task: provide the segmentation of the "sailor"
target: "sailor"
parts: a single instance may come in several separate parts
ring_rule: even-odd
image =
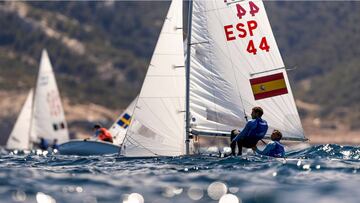
[[[95,125],[94,126],[95,136],[100,140],[102,141],[109,142],[113,143],[113,139],[111,133],[105,128],[101,127],[101,125],[97,124]]]
[[[280,141],[282,138],[282,134],[280,131],[276,130],[274,130],[271,135],[271,138],[272,142],[268,143],[265,148],[265,149],[261,151],[255,146],[253,148],[254,151],[259,154],[274,157],[279,157],[283,158],[285,155],[285,151],[284,147],[280,142]]]
[[[234,136],[231,137],[231,142],[230,146],[232,151],[232,155],[236,155],[235,154],[236,143],[238,146],[238,155],[242,155],[242,147],[251,148],[252,148],[256,145],[259,140],[263,139],[268,129],[268,126],[266,121],[261,118],[263,114],[263,109],[260,107],[254,107],[251,114],[252,120],[248,121],[244,128],[239,134],[237,130],[236,130],[232,133],[237,133],[237,134],[234,139]]]
[[[39,146],[41,150],[47,150],[49,146],[49,144],[47,140],[41,137],[40,140]]]
[[[54,149],[58,150],[59,149],[58,140],[56,139],[53,140],[52,148],[54,151]]]

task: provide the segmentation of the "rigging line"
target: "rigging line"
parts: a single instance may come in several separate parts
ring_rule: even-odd
[[[149,151],[148,149],[144,148],[139,145],[136,145],[138,144],[131,142],[133,141],[128,140],[128,142],[133,146],[131,147],[127,147],[128,150],[139,148],[143,148],[144,150]],[[155,155],[157,155],[157,154],[152,152],[152,151],[149,152]]]
[[[161,98],[160,100],[168,114],[169,114],[171,119],[172,119],[175,124],[179,123],[178,122],[176,119],[176,118],[173,117],[173,115],[169,109],[168,107],[167,109],[167,106],[164,101],[164,98]],[[181,132],[181,128],[180,130],[178,125],[175,126],[177,127],[179,131],[177,132]],[[177,114],[176,111],[175,114]]]
[[[272,119],[276,122],[276,125],[280,126],[282,125],[281,122],[283,119],[283,118],[278,116],[277,114],[272,111],[268,112],[265,112],[265,114],[269,115],[269,118],[275,118],[277,119]],[[272,126],[275,126],[273,125],[269,126],[273,128]],[[276,121],[277,120],[277,123]]]
[[[128,136],[128,132],[131,130],[134,123],[133,121],[135,121],[137,109],[138,101],[139,103],[140,95],[141,93],[136,97],[134,106],[132,110],[132,114],[130,122],[130,124],[127,129],[125,133],[125,135],[122,142],[124,142],[127,136]]]
[[[150,112],[163,126],[167,127],[167,125],[165,125],[165,123],[160,119],[156,113],[154,113],[147,103],[146,99],[142,99],[142,100],[144,104]],[[157,134],[158,134],[156,129],[152,128],[151,126],[145,125],[138,119],[137,119],[139,123],[140,123],[150,129]],[[161,99],[161,97],[157,98],[160,99]],[[169,130],[168,128],[167,130]]]
[[[231,59],[231,54],[227,55],[224,50],[222,50],[220,45],[215,41],[214,40],[214,44],[216,44],[216,46],[221,53],[222,53],[224,57],[229,59],[230,61]],[[248,65],[249,68],[252,69],[252,73],[254,71],[254,67],[252,65],[245,56],[244,58],[246,60],[244,60]],[[236,43],[234,46],[239,53],[241,53],[242,52],[238,45]],[[236,72],[239,74],[240,73],[244,78],[248,79],[248,75],[245,75],[245,73],[240,72]],[[231,61],[233,66],[239,69],[240,70],[241,68],[236,65]],[[222,23],[219,20],[220,24]],[[229,47],[227,46],[226,46],[227,48]]]
[[[132,138],[132,141],[136,142],[138,145],[139,146],[153,154],[157,156],[158,156],[160,155],[156,153],[146,147],[140,143],[130,136],[129,137],[131,140]],[[130,140],[129,141],[130,143]]]
[[[270,117],[275,118],[277,119],[271,119],[276,122],[278,126],[282,126],[282,123],[280,122],[288,122],[290,121],[284,121],[282,117],[278,116],[278,114],[272,110],[274,110],[274,108],[270,108],[268,112],[264,112],[264,114],[270,115],[267,117],[272,118]],[[275,100],[271,99],[272,102],[276,104],[274,105],[277,106],[277,110],[278,109],[282,112],[283,112],[281,108],[277,102],[275,102],[273,101]],[[290,124],[290,126],[292,126],[291,123]],[[283,105],[285,105],[284,103]],[[273,124],[272,126],[274,126]]]
[[[221,49],[221,45],[220,47],[219,44],[215,41],[213,41],[213,42],[221,53],[222,53],[224,57],[229,59],[230,61],[231,59],[231,54],[225,54],[225,51]],[[248,62],[246,57],[245,60],[249,66],[251,68],[252,68],[251,65],[252,64]],[[244,78],[248,79],[246,78],[248,78],[247,75],[244,74],[240,72],[240,74],[244,76]],[[239,47],[235,46],[235,47],[241,54],[241,51]],[[236,68],[237,66],[233,64]],[[238,67],[239,69],[241,68],[239,67]],[[219,22],[221,23],[220,20]]]
[[[144,99],[143,101],[146,106],[155,117],[158,120],[156,121],[160,121],[160,125],[161,123],[163,127],[167,128],[166,130],[167,132],[171,132],[173,131],[169,128],[168,127],[158,115],[154,113],[150,107]],[[170,139],[168,138],[175,140],[177,139],[174,138],[166,135],[166,133],[164,134],[160,132],[161,133],[157,132],[159,131],[146,125],[143,125],[150,129],[157,134],[167,138]]]
[[[267,109],[270,111],[266,112],[263,113],[269,115],[270,118],[271,116],[276,118],[276,119],[280,121],[281,119],[282,121],[282,117],[278,116],[279,115],[275,113],[277,112],[271,111],[274,109],[273,108]],[[252,103],[247,102],[250,104]],[[279,110],[279,105],[278,108]]]
[[[132,146],[128,146],[127,149],[131,149],[140,147],[141,146],[133,142],[129,139],[131,137],[129,135],[129,138],[128,137],[126,141],[130,143]]]
[[[234,78],[236,82],[236,87],[238,94],[240,98],[241,103],[243,108],[244,117],[246,122],[248,121],[248,118],[246,114],[244,103],[241,95],[240,90],[239,84],[236,76],[236,72],[234,68],[234,63],[232,59],[231,54],[228,55],[231,57],[229,57],[231,65],[231,67],[233,71],[235,77]],[[223,24],[223,23],[219,17],[217,16],[221,15],[219,13],[219,8],[217,8],[216,11],[216,16],[217,20],[221,23],[219,24]],[[230,53],[229,48],[226,43],[226,45],[225,45],[228,52],[229,53]],[[235,46],[238,50],[239,51],[240,51],[238,47],[236,46]],[[251,65],[252,64],[248,63],[250,66],[251,68]]]
[[[156,153],[147,147],[143,145],[139,142],[134,139],[134,138],[130,136],[129,138],[131,138],[133,142],[136,142],[137,143],[136,147],[139,147],[144,149],[150,152],[155,155],[160,156],[164,156],[166,155],[162,155],[158,153]],[[159,151],[174,152],[180,152],[175,150],[162,149],[158,149]],[[167,145],[167,147],[171,147],[173,146]],[[129,139],[128,141],[131,143],[131,142]],[[133,143],[132,143],[132,144],[136,145]]]
[[[232,59],[231,54],[229,54],[230,56],[230,60],[232,67],[234,78],[236,82],[236,88],[238,95],[240,98],[242,104],[244,116],[246,123],[248,120],[245,109],[244,103],[241,95],[240,90],[239,84],[236,76],[236,72],[234,68],[234,64]],[[218,17],[219,13],[218,12],[220,11],[216,10],[217,12],[217,16],[216,14],[218,21],[222,24],[221,20]],[[225,44],[226,50],[227,48],[228,53],[230,53],[229,48],[227,45],[228,44]]]

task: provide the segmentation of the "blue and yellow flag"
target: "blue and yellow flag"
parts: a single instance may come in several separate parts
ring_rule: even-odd
[[[117,124],[125,129],[130,125],[131,117],[129,114],[125,113],[118,121]]]

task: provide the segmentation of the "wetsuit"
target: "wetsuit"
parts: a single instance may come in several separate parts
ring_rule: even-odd
[[[105,128],[101,128],[95,131],[97,132],[95,133],[96,135],[100,140],[113,143],[113,139],[111,133]]]
[[[268,126],[266,121],[260,118],[256,118],[258,119],[253,119],[247,122],[246,126],[244,128],[235,138],[231,137],[231,142],[232,154],[235,155],[235,150],[236,144],[238,145],[238,149],[239,149],[238,155],[242,155],[242,147],[251,148],[255,146],[259,140],[263,139],[268,129]]]
[[[59,149],[59,145],[55,143],[55,144],[52,145],[53,150],[56,149],[58,150]]]
[[[49,146],[49,145],[46,139],[42,138],[41,139],[39,146],[41,150],[47,150]]]
[[[266,145],[265,149],[261,151],[257,149],[256,150],[257,153],[263,155],[275,157],[284,157],[285,155],[285,150],[283,145],[278,141],[273,141]]]

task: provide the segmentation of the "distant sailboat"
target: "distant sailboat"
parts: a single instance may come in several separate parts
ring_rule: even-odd
[[[105,142],[97,140],[88,140],[78,139],[70,140],[64,143],[59,146],[59,150],[60,154],[69,155],[80,155],[84,156],[91,155],[95,155],[112,154],[119,153],[120,149],[120,145],[122,144],[127,130],[130,124],[137,99],[136,97],[133,102],[125,109],[116,120],[110,128],[109,130],[113,137],[113,143]]]
[[[53,71],[47,51],[43,50],[40,64],[40,68],[35,91],[34,97],[33,114],[33,118],[31,128],[31,139],[35,140],[41,137],[51,141],[57,139],[59,143],[63,143],[69,139],[69,135],[66,121],[63,108],[58,89]]]
[[[51,142],[55,139],[57,139],[59,144],[69,140],[69,135],[66,121],[65,120],[64,112],[58,89],[53,71],[47,51],[43,49],[42,53],[37,81],[34,94],[32,90],[30,92],[19,116],[7,144],[7,148],[12,149],[28,149],[32,148],[33,144],[37,142],[39,138],[44,138]]]
[[[191,153],[192,136],[229,136],[229,132],[234,128],[243,129],[248,118],[246,111],[250,111],[253,106],[260,106],[265,110],[264,118],[269,124],[269,133],[274,129],[280,130],[284,135],[283,139],[299,141],[306,140],[287,76],[285,67],[270,26],[262,0],[248,1],[239,1],[197,0],[189,1],[189,7],[188,40],[186,57],[186,75],[184,67],[182,37],[182,0],[173,0],[147,73],[134,112],[133,118],[124,140],[122,154],[128,156],[173,156]]]
[[[24,150],[29,149],[30,137],[30,126],[32,117],[33,95],[33,90],[32,88],[29,92],[25,102],[18,117],[14,126],[7,142],[6,147],[8,149],[13,149]]]

